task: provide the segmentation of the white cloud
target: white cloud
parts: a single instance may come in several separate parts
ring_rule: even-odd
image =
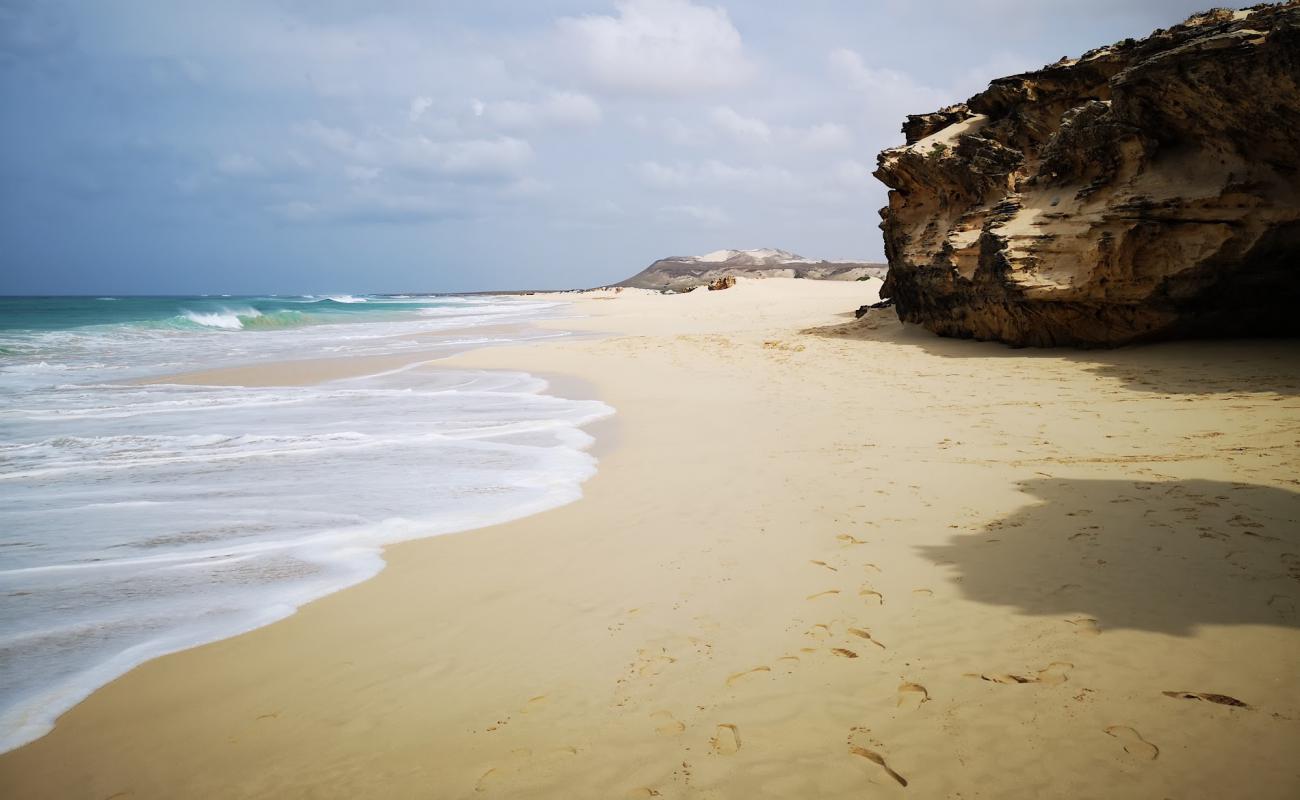
[[[349,165],[344,168],[344,174],[351,180],[363,183],[373,181],[381,174],[382,170],[377,167],[368,167],[356,165]]]
[[[661,211],[670,219],[683,219],[709,227],[717,227],[730,222],[730,218],[725,211],[717,207],[687,204],[664,207]]]
[[[897,70],[870,67],[857,52],[843,47],[830,52],[827,58],[832,73],[849,87],[862,95],[863,103],[862,110],[874,126],[886,126],[895,128],[900,125],[907,114],[926,113],[958,100],[956,93],[927,86],[905,73]]]
[[[314,205],[304,201],[292,201],[268,206],[267,210],[273,214],[289,221],[298,222],[307,221],[317,216],[319,209]]]
[[[402,170],[433,173],[454,177],[488,178],[493,177],[516,177],[533,159],[533,149],[527,140],[505,136],[442,140],[424,136],[396,136],[389,134],[377,134],[364,139],[340,128],[328,126],[316,120],[296,126],[297,132],[335,154],[345,156],[352,162],[353,175],[360,175],[355,170],[365,167],[374,168],[390,167]]]
[[[773,165],[740,166],[714,159],[709,159],[697,164],[680,164],[668,165],[653,161],[641,162],[637,167],[637,172],[644,183],[652,188],[668,190],[690,187],[737,187],[762,191],[789,191],[799,187],[800,181],[794,173],[787,169]]]
[[[873,179],[871,168],[857,161],[851,160],[844,160],[835,164],[832,169],[832,173],[834,180],[844,186],[852,188],[862,188],[868,186]]]
[[[593,82],[615,90],[672,95],[732,87],[744,82],[754,71],[744,52],[742,39],[724,9],[696,5],[686,0],[625,0],[617,4],[618,16],[592,15],[560,19],[561,45],[583,65]]]
[[[755,143],[767,143],[771,137],[771,131],[768,125],[760,119],[743,116],[728,106],[721,106],[714,109],[710,116],[712,123],[719,129],[736,139],[741,141]]]
[[[232,176],[247,176],[263,173],[263,167],[257,159],[240,153],[232,153],[223,157],[218,161],[217,168],[219,172]]]
[[[817,151],[842,150],[852,145],[852,138],[849,131],[845,126],[835,123],[823,123],[811,127],[799,133],[799,144],[806,149]]]
[[[603,117],[600,107],[592,98],[584,94],[573,92],[555,92],[550,95],[542,106],[544,117],[549,121],[555,124],[584,125],[594,125],[600,123]]]
[[[642,179],[647,185],[661,189],[682,188],[690,183],[691,179],[683,168],[669,166],[652,161],[648,161],[640,164],[637,169]]]
[[[432,98],[425,96],[417,96],[410,101],[409,110],[409,117],[412,122],[416,122],[432,107],[433,103]]]
[[[664,135],[671,143],[681,146],[691,146],[698,145],[705,141],[708,137],[702,133],[688,126],[676,118],[670,118],[663,121],[660,126]]]
[[[478,177],[506,177],[515,175],[532,160],[533,150],[527,141],[509,137],[499,137],[491,139],[473,139],[442,142],[423,137],[391,140],[392,152],[390,157],[403,167],[455,176]]]
[[[603,117],[600,106],[589,95],[573,92],[552,92],[543,101],[536,103],[510,100],[485,103],[476,99],[474,107],[475,115],[484,117],[498,127],[510,129],[523,129],[544,126],[587,126],[599,124]]]
[[[317,120],[312,120],[294,127],[297,133],[338,154],[351,156],[362,159],[368,159],[372,156],[351,133],[340,128],[325,125]]]
[[[550,192],[552,187],[547,183],[531,177],[525,177],[517,180],[503,188],[501,194],[508,197],[523,198],[537,197]]]

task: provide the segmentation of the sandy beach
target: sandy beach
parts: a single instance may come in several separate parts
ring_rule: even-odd
[[[866,284],[775,279],[670,297],[637,290],[560,295],[581,317],[546,324],[593,335],[476,350],[419,368],[510,369],[557,376],[555,392],[589,391],[618,411],[595,431],[600,467],[577,503],[504,525],[391,546],[380,576],[306,606],[291,618],[245,635],[158,659],[109,684],[61,718],[52,734],[0,757],[0,795],[11,798],[343,797],[522,798],[977,798],[1295,798],[1300,788],[1300,356],[1293,341],[1186,342],[1103,351],[1031,351],[937,337],[878,313],[856,322],[850,310],[871,299]],[[230,371],[244,385],[310,380],[316,367],[307,362]],[[316,380],[376,368],[328,363]]]

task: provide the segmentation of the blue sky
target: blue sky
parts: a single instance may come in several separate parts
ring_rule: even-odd
[[[779,247],[814,258],[882,260],[877,211],[886,192],[870,175],[878,150],[899,143],[902,117],[963,99],[996,78],[1180,21],[1209,4],[1182,0],[939,0],[692,2],[685,0],[540,0],[453,2],[306,0],[83,0],[0,0],[0,293],[400,292],[584,286],[621,280],[659,257],[738,247]]]

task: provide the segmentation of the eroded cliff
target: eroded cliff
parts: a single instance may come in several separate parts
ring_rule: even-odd
[[[1000,79],[963,104],[907,119],[905,146],[881,152],[875,176],[891,188],[881,224],[890,271],[881,295],[894,299],[900,317],[943,335],[998,340],[1019,345],[1109,346],[1155,337],[1296,333],[1300,259],[1300,0],[1236,11],[1213,10],[1140,40],[1128,40],[1031,72]]]

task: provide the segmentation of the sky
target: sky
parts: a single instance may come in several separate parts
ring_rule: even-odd
[[[871,175],[879,150],[900,144],[903,117],[966,99],[992,80],[1180,22],[1210,0],[761,0],[722,2],[679,0],[221,0],[0,0],[0,294],[106,294],[408,292],[583,287],[619,281],[659,258],[730,248],[775,247],[822,259],[883,260],[878,213],[886,191]]]

